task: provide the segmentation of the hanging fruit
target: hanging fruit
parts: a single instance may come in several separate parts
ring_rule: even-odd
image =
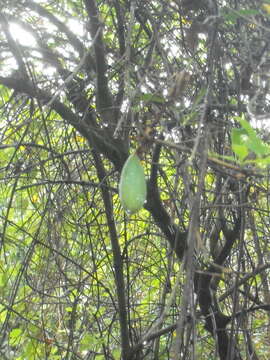
[[[146,199],[146,191],[147,193],[146,185],[146,181],[143,168],[141,164],[140,160],[136,153],[129,156],[124,165],[121,174],[119,186],[119,194],[121,203],[123,207],[128,214],[132,214],[136,212],[142,208],[144,203]]]

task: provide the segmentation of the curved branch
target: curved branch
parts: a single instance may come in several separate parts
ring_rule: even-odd
[[[125,32],[124,21],[123,17],[121,13],[121,6],[119,2],[119,0],[113,0],[114,7],[116,12],[117,24],[117,31],[119,44],[120,52],[120,56],[123,56],[125,52]]]
[[[108,84],[108,80],[106,74],[107,68],[106,57],[103,40],[102,31],[102,25],[99,19],[99,14],[98,9],[94,0],[83,0],[90,20],[90,32],[92,39],[96,38],[96,41],[94,43],[95,59],[97,76],[97,107],[104,121],[109,125],[112,121],[115,123],[117,119],[114,119],[113,108],[113,103],[111,94],[109,90]]]
[[[239,281],[237,285],[239,287],[241,286],[251,278],[256,276],[258,274],[265,271],[266,269],[270,268],[270,263],[265,263],[267,264],[260,265],[256,268],[255,268],[253,272],[247,274],[241,279]],[[237,284],[233,284],[230,288],[219,297],[218,301],[220,302],[224,300],[234,292],[236,285]]]
[[[64,119],[67,123],[71,125],[88,140],[89,144],[98,151],[106,156],[115,166],[117,170],[121,170],[122,167],[128,155],[126,144],[121,139],[113,139],[108,133],[107,129],[101,129],[97,126],[90,127],[88,123],[82,119],[61,102],[56,99],[49,106]],[[39,100],[43,104],[48,104],[52,98],[51,94],[38,88],[30,81],[17,81],[19,80],[11,77],[4,77],[0,76],[0,84],[12,89],[20,93],[25,93],[30,96]],[[92,114],[89,111],[84,118],[91,118]]]
[[[125,53],[126,48],[125,41],[125,33],[124,20],[121,11],[121,6],[119,2],[119,0],[113,0],[113,2],[116,14],[117,22],[117,26],[116,24],[118,38],[119,46],[119,53],[120,57],[123,57]],[[116,107],[116,113],[119,117],[120,112],[120,108],[123,101],[124,95],[124,88],[125,84],[124,75],[125,74],[119,73],[119,79],[118,90],[115,101]]]
[[[25,6],[32,10],[36,12],[41,16],[46,18],[53,24],[62,32],[66,35],[70,43],[78,52],[81,58],[84,55],[85,51],[84,45],[81,42],[74,34],[74,33],[70,31],[66,24],[61,21],[58,19],[50,12],[36,2],[34,2],[30,0],[26,0],[24,3]]]
[[[172,223],[171,218],[162,204],[159,193],[157,181],[158,175],[158,163],[160,155],[162,145],[158,143],[155,147],[152,160],[152,167],[151,172],[150,179],[147,185],[147,202],[145,208],[150,211],[155,221],[162,231],[168,240],[172,248],[175,252],[180,260],[182,260],[186,246],[187,232],[181,232],[176,224]]]
[[[0,76],[0,83],[9,88],[14,90],[19,93],[25,93],[30,96],[38,99],[44,104],[48,103],[51,99],[51,94],[39,89],[33,84],[29,81],[18,80],[18,79],[11,77],[4,77]],[[52,109],[56,111],[59,115],[69,123],[73,125],[78,127],[79,117],[75,114],[66,106],[58,100],[54,100],[52,104]]]
[[[122,257],[113,215],[113,210],[110,193],[106,187],[102,186],[101,189],[109,231],[110,237],[113,253],[113,257],[114,267],[115,273],[114,273],[117,292],[119,318],[121,333],[122,355],[123,359],[128,359],[130,352],[129,335],[127,317],[127,310],[125,294],[125,287],[123,267],[123,261]],[[106,178],[106,173],[101,160],[97,152],[93,151],[92,152],[98,177],[100,183],[107,185]]]
[[[215,265],[211,265],[204,273],[196,273],[194,281],[195,286],[195,290],[198,295],[198,299],[202,313],[205,318],[205,327],[213,336],[216,332],[219,348],[220,360],[226,360],[229,349],[229,340],[226,328],[232,317],[226,316],[219,309],[215,294],[211,294],[210,283],[213,277],[213,273],[217,272],[217,268]],[[222,218],[223,225],[222,229],[226,240],[225,244],[216,260],[217,265],[222,264],[228,256],[233,245],[239,236],[241,219],[237,218],[234,227],[231,231],[226,228],[225,220]],[[234,360],[240,359],[236,353]]]
[[[12,36],[9,29],[9,25],[5,15],[4,15],[0,13],[0,22],[2,22],[3,33],[4,32],[10,49],[13,54],[18,65],[19,71],[20,71],[20,75],[23,79],[27,79],[28,77],[26,68],[21,51],[19,46]]]

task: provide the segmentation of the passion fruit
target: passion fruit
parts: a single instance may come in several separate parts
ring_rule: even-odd
[[[136,153],[129,156],[124,165],[121,173],[119,185],[119,194],[121,203],[123,207],[128,214],[132,214],[136,212],[142,208],[144,203],[146,199],[147,190],[146,181],[143,168],[141,164],[140,160]]]

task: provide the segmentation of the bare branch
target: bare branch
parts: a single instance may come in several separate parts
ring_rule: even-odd
[[[13,38],[11,34],[9,29],[9,25],[5,15],[4,15],[0,13],[0,22],[2,22],[2,27],[7,39],[10,49],[14,56],[17,62],[20,74],[21,79],[27,79],[28,75],[27,74],[27,70],[24,62],[22,53],[20,47],[20,46]]]
[[[41,16],[46,18],[53,24],[62,32],[66,35],[71,44],[78,52],[81,58],[83,56],[85,52],[85,48],[81,41],[74,34],[72,31],[70,31],[66,24],[61,21],[55,16],[54,15],[39,4],[30,0],[26,0],[24,3],[25,6],[32,10],[36,12]]]
[[[93,40],[98,33],[98,35],[94,44],[95,56],[96,69],[97,75],[97,107],[100,112],[103,119],[107,124],[115,123],[114,114],[114,108],[111,94],[108,85],[108,80],[106,75],[107,67],[106,58],[103,40],[102,31],[102,24],[99,18],[99,14],[98,9],[94,0],[83,0],[90,20],[90,32]]]

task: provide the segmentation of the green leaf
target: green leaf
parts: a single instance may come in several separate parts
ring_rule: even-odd
[[[93,340],[95,339],[92,334],[86,333],[88,334],[84,335],[80,343],[80,346],[81,350],[85,350],[90,348],[93,344],[94,341]]]
[[[258,15],[259,13],[259,11],[255,9],[244,9],[240,10],[234,12],[236,13],[240,16],[251,16]]]
[[[165,98],[159,95],[148,93],[144,94],[142,94],[138,95],[137,100],[147,102],[145,103],[153,102],[162,104],[166,101]]]
[[[254,152],[256,155],[260,156],[267,155],[270,151],[269,147],[265,145],[262,141],[257,135],[256,131],[252,128],[248,121],[242,118],[237,119],[240,123],[243,129],[245,129],[248,136],[246,140],[246,144],[250,150]]]
[[[238,145],[234,144],[236,145],[232,145],[232,148],[235,153],[238,157],[241,162],[245,161],[244,160],[247,156],[249,152],[248,153],[248,148],[246,146],[242,145]]]
[[[16,328],[11,331],[9,336],[11,337],[9,338],[15,338],[21,335],[22,334],[22,330],[20,328]]]
[[[117,348],[118,349],[114,349],[112,352],[113,355],[115,359],[120,359],[121,357],[121,349]]]
[[[231,134],[232,149],[238,157],[240,161],[244,161],[247,156],[249,152],[253,152],[258,158],[262,158],[270,153],[270,147],[263,143],[263,142],[259,137],[256,132],[252,127],[249,122],[242,118],[238,117],[236,119],[242,127],[241,129],[235,129],[237,128],[232,129]],[[256,160],[252,162],[256,162]]]
[[[207,89],[206,87],[202,87],[199,92],[196,98],[195,99],[193,106],[193,107],[198,105],[204,97],[206,93]]]
[[[246,130],[242,129],[233,128],[231,132],[231,139],[233,144],[242,145],[245,143],[245,137],[248,137],[248,134]]]
[[[234,152],[238,157],[241,162],[245,159],[248,154],[248,148],[245,143],[246,142],[245,138],[248,138],[248,134],[247,134],[246,130],[242,129],[232,129],[231,136],[232,145],[232,149]]]
[[[12,330],[9,335],[10,341],[13,346],[19,344],[21,340],[21,336],[23,331],[19,328],[16,328]]]
[[[228,10],[226,9],[222,11],[222,17],[223,17],[225,21],[230,21],[234,23],[235,23],[238,18],[244,17],[248,17],[256,15],[260,14],[259,13],[259,11],[254,9],[250,9],[234,10]],[[251,21],[253,20],[251,19],[250,19]]]

